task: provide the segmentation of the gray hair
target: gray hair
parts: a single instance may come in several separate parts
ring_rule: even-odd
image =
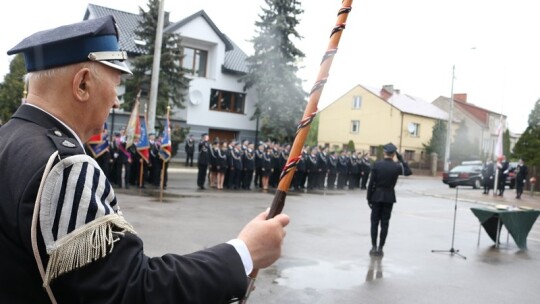
[[[24,77],[23,81],[27,84],[34,80],[36,81],[43,80],[52,80],[58,77],[64,76],[68,73],[74,72],[72,70],[83,68],[88,68],[99,75],[96,63],[92,62],[82,62],[84,63],[75,64],[37,71],[27,73]]]

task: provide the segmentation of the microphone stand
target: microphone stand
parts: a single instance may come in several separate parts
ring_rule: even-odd
[[[453,229],[452,235],[451,248],[448,250],[432,250],[433,253],[438,252],[448,252],[452,256],[456,255],[464,259],[466,259],[466,257],[460,254],[458,249],[454,249],[455,232],[456,226],[457,205],[458,197],[458,190],[459,186],[457,185],[456,184],[456,188],[455,205],[454,210]]]

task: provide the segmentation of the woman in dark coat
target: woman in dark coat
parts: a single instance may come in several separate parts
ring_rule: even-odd
[[[262,185],[263,191],[267,191],[268,189],[269,183],[269,179],[274,170],[274,161],[272,148],[267,148],[262,159],[262,164],[261,168],[262,176]]]
[[[216,163],[217,181],[217,188],[218,190],[222,190],[223,188],[225,173],[226,172],[228,167],[227,156],[227,142],[222,142],[220,148],[215,150]]]

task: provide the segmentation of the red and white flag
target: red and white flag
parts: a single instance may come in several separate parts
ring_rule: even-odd
[[[503,131],[502,116],[499,123],[498,131],[497,140],[496,144],[494,148],[494,157],[498,160],[502,158],[503,154]]]

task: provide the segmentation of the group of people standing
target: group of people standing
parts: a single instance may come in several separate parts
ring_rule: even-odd
[[[231,142],[215,140],[210,144],[208,134],[204,134],[198,144],[198,172],[197,185],[201,190],[206,189],[205,185],[215,189],[251,190],[252,186],[264,190],[271,188],[277,188],[282,170],[287,163],[291,146],[287,144],[283,145],[271,142],[260,143],[256,146],[247,140],[242,142],[232,141]],[[328,152],[328,147],[311,147],[305,146],[303,150],[290,186],[292,191],[332,189],[365,189],[371,169],[371,161],[368,154],[362,154],[348,151],[334,152]]]
[[[482,169],[482,175],[484,183],[484,189],[483,194],[489,194],[490,190],[493,189],[497,191],[496,195],[503,196],[504,192],[505,192],[506,182],[511,170],[509,163],[504,155],[495,163],[490,160],[486,161]],[[523,158],[521,158],[514,170],[515,177],[516,199],[520,199],[526,183],[528,175],[528,169]]]
[[[163,175],[163,187],[166,188],[167,184],[167,171],[168,163],[163,161],[159,155],[161,143],[161,135],[157,139],[155,133],[148,133],[149,147],[148,159],[144,159],[134,143],[128,146],[125,128],[121,128],[119,132],[115,132],[113,137],[109,140],[108,130],[104,128],[102,136],[103,141],[107,143],[107,147],[96,154],[90,145],[86,145],[87,154],[92,155],[115,188],[124,188],[129,189],[131,185],[140,188],[145,188],[147,184],[156,187],[161,187],[161,179]],[[162,175],[162,169],[165,164],[165,170]]]

